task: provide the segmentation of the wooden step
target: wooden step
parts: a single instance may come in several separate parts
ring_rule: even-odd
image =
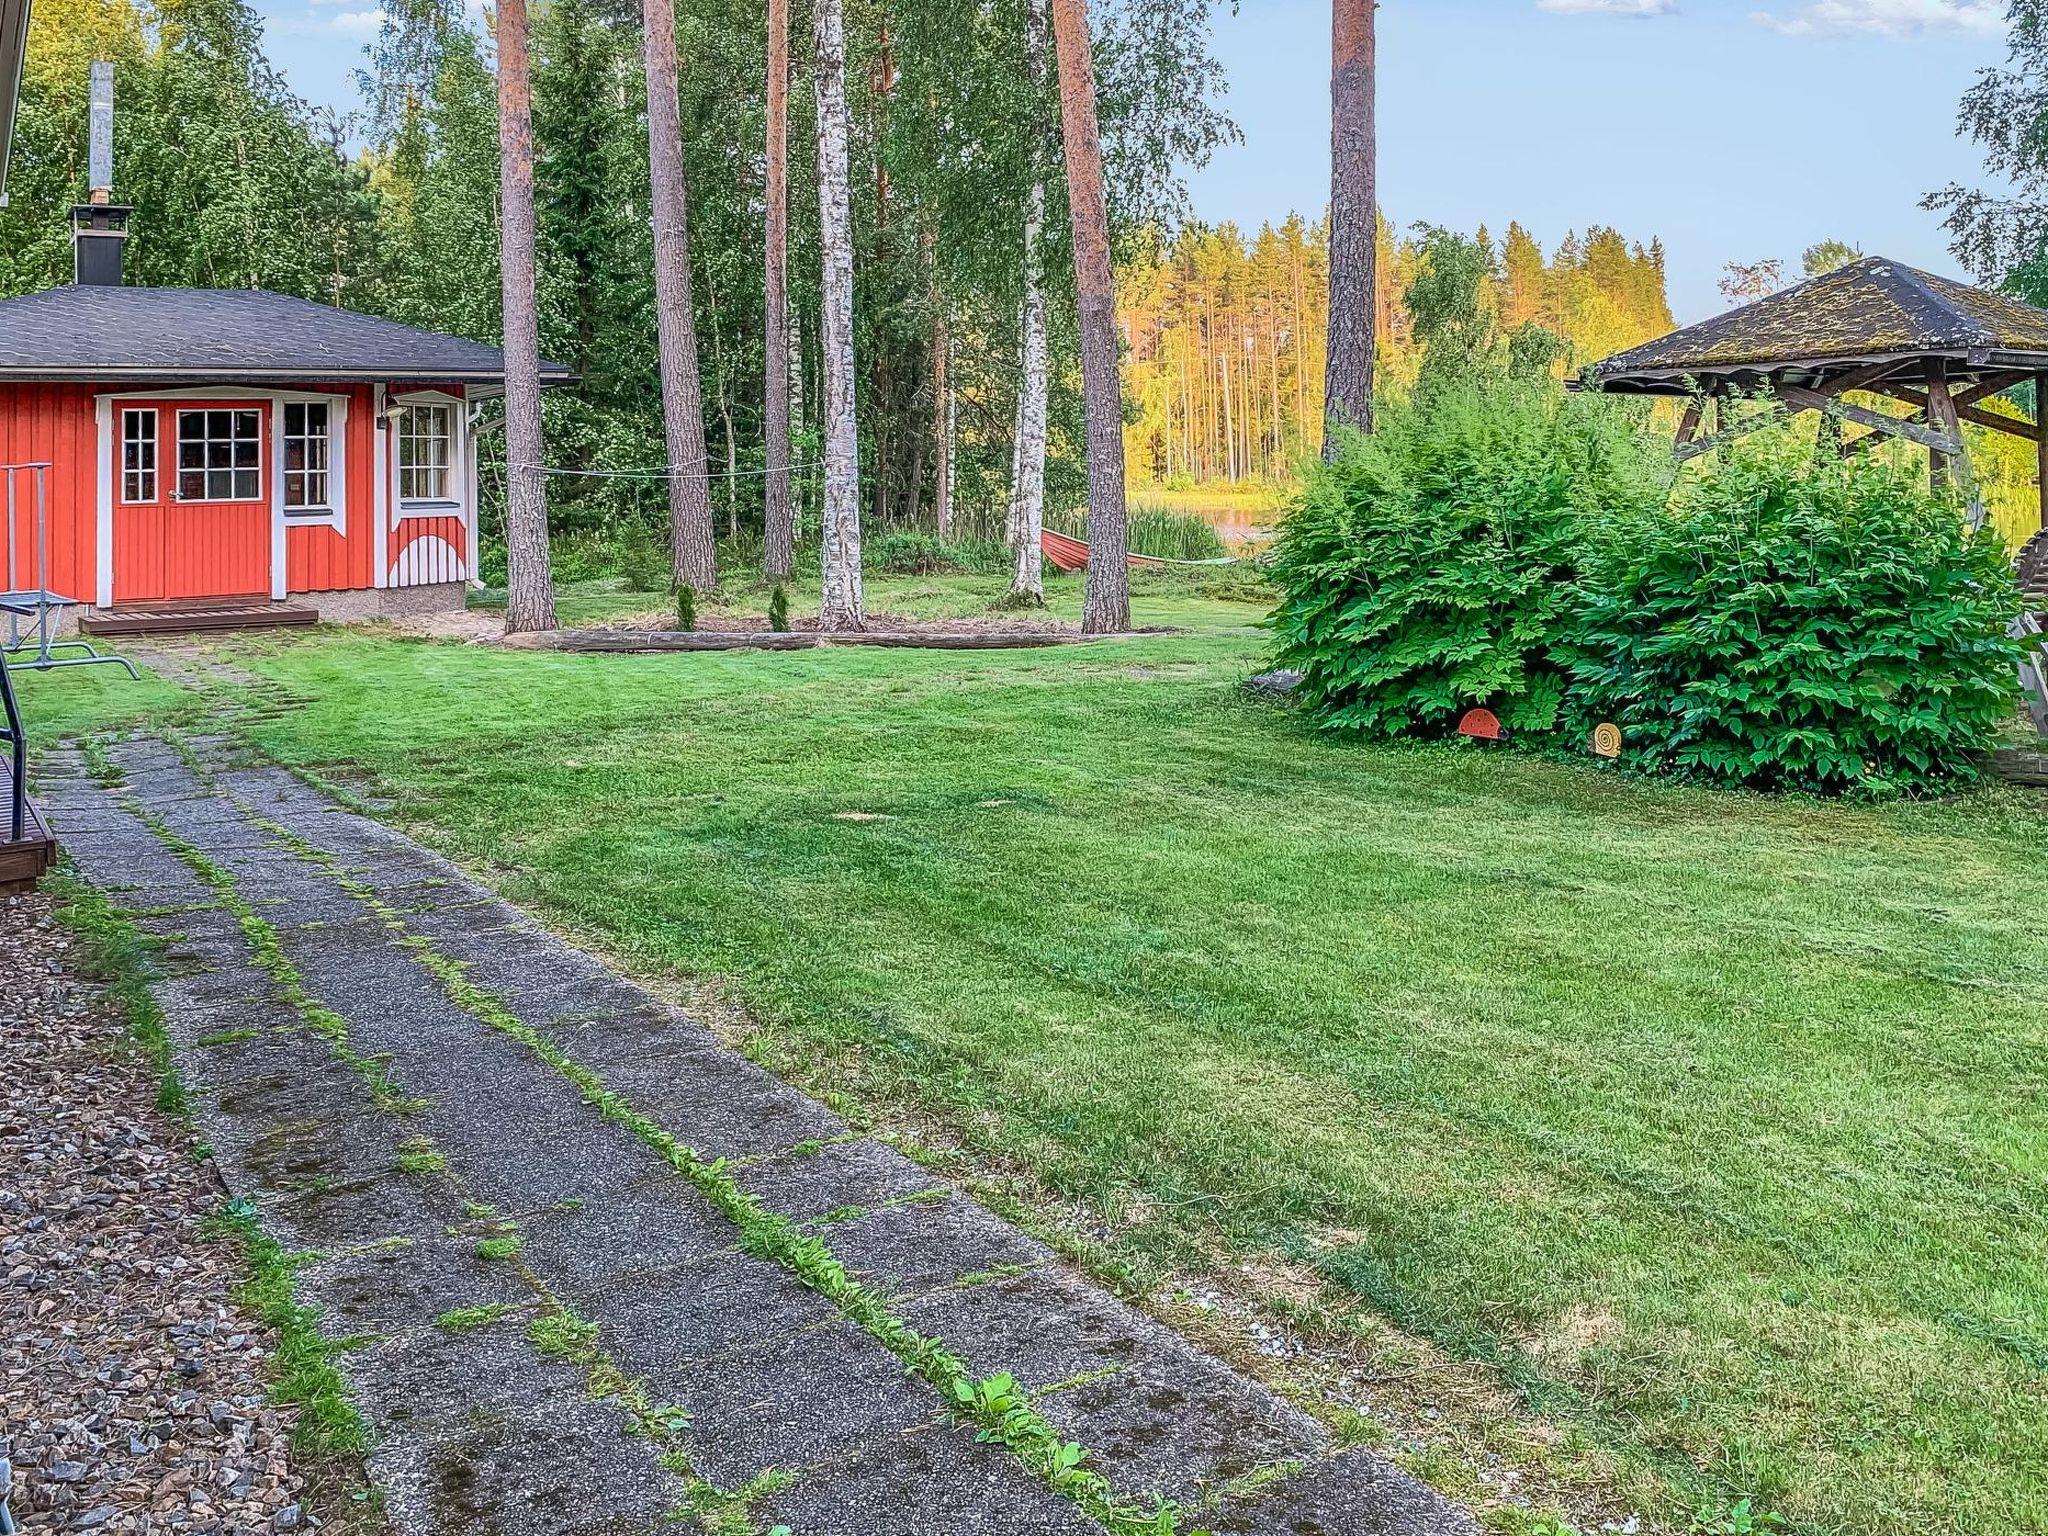
[[[21,893],[33,889],[39,880],[56,862],[57,842],[30,802],[28,806],[23,839],[12,841],[12,782],[11,763],[0,755],[0,895]]]
[[[262,601],[228,602],[210,601],[124,605],[80,616],[79,627],[84,634],[100,637],[191,634],[203,632],[309,626],[319,622],[316,610],[285,603]]]

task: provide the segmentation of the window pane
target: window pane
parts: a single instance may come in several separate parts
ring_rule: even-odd
[[[206,476],[200,470],[186,470],[181,472],[179,479],[179,497],[189,500],[204,500]]]
[[[310,468],[323,469],[328,466],[328,439],[323,435],[316,434],[304,440],[302,444],[305,465]]]
[[[284,407],[284,430],[290,436],[304,433],[307,406],[302,403],[287,403]]]
[[[203,441],[180,441],[180,469],[199,469],[205,466],[205,445]]]
[[[284,505],[288,508],[295,508],[307,506],[307,482],[304,474],[288,470],[284,477]]]
[[[205,433],[208,438],[217,439],[227,439],[230,435],[230,423],[232,413],[225,411],[212,411],[205,414]]]
[[[253,468],[234,471],[232,495],[235,500],[255,500],[259,494],[259,475]]]
[[[253,440],[260,434],[260,416],[259,412],[243,410],[233,413],[233,436],[238,439],[245,438]]]
[[[253,440],[239,439],[233,444],[234,454],[234,463],[240,467],[253,467],[257,465],[259,445]]]
[[[179,417],[179,433],[181,441],[202,441],[206,435],[206,412],[180,412]]]

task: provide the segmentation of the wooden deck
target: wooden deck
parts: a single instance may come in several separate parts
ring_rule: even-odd
[[[12,775],[11,764],[0,754],[0,895],[13,894],[33,889],[37,881],[56,863],[57,843],[30,803],[23,839],[18,842],[11,840]]]
[[[316,610],[285,603],[256,599],[237,600],[199,600],[118,605],[109,610],[81,615],[78,628],[85,634],[97,637],[189,634],[216,631],[249,630],[313,625],[319,621]]]

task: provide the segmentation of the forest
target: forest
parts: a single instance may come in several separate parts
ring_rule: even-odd
[[[494,342],[501,337],[494,39],[451,0],[394,5],[362,65],[360,111],[345,120],[297,98],[266,58],[259,17],[241,0],[42,0],[35,6],[10,207],[0,214],[0,294],[12,296],[70,280],[63,208],[85,194],[87,63],[101,57],[117,64],[117,190],[136,207],[129,280],[145,284],[267,288]],[[954,425],[953,497],[966,516],[998,516],[1010,482],[1030,189],[1042,180],[1045,202],[1032,255],[1049,332],[1053,500],[1078,499],[1080,419],[1071,258],[1062,179],[1033,172],[1057,153],[1057,109],[1046,69],[1032,70],[1026,0],[963,7],[898,2],[848,7],[864,514],[873,526],[913,525],[937,515],[940,433]],[[640,13],[594,0],[553,0],[535,8],[531,35],[541,352],[576,368],[582,385],[547,402],[548,462],[626,478],[566,477],[548,487],[556,532],[570,534],[638,514],[654,527],[663,514],[663,455]],[[726,533],[760,531],[765,352],[762,244],[767,58],[758,7],[712,1],[678,20],[691,268],[715,509]],[[1186,215],[1177,173],[1235,132],[1216,104],[1221,79],[1200,0],[1105,8],[1095,23],[1106,183],[1119,243]],[[789,350],[794,458],[801,515],[816,504],[820,378],[818,219],[809,91],[789,90]],[[797,5],[790,31],[806,36],[809,7]]]
[[[38,0],[28,59],[12,205],[0,214],[0,297],[68,281],[70,255],[60,209],[84,195],[87,63],[117,63],[119,195],[137,206],[129,272],[141,284],[268,288],[497,343],[501,338],[495,40],[449,0],[392,6],[359,71],[361,107],[345,119],[297,98],[266,58],[260,20],[244,0]],[[863,516],[872,529],[939,528],[962,537],[999,538],[1012,492],[1028,359],[1026,287],[1046,333],[1046,506],[1070,520],[1086,500],[1081,386],[1063,177],[1033,172],[1058,154],[1052,86],[1034,63],[1027,0],[964,7],[867,0],[848,8]],[[1292,216],[1253,235],[1191,221],[1180,177],[1232,137],[1201,3],[1104,6],[1096,23],[1108,199],[1117,258],[1131,486],[1282,485],[1321,443],[1329,274],[1328,218]],[[583,379],[546,403],[548,463],[576,468],[548,484],[550,519],[557,536],[652,540],[666,517],[646,114],[639,9],[599,0],[551,0],[535,9],[532,42],[540,348]],[[717,0],[679,19],[690,263],[713,511],[727,540],[763,534],[766,47],[756,8]],[[1545,251],[1513,222],[1493,252],[1487,299],[1508,325],[1542,324],[1581,362],[1669,329],[1660,248],[1596,226]],[[800,526],[816,528],[821,397],[816,187],[808,91],[790,91],[789,263],[792,479]],[[1380,365],[1394,378],[1412,375],[1417,353],[1402,299],[1416,272],[1423,233],[1380,218],[1376,291]]]
[[[1170,239],[1149,228],[1133,241],[1121,268],[1120,307],[1128,352],[1125,379],[1133,417],[1125,433],[1128,474],[1133,487],[1289,482],[1301,461],[1322,446],[1329,273],[1329,223],[1296,214],[1249,237],[1234,225],[1185,224]],[[1585,363],[1672,330],[1661,242],[1631,243],[1610,227],[1567,234],[1547,258],[1535,237],[1515,221],[1498,244],[1484,227],[1475,236],[1487,260],[1478,301],[1509,332],[1534,325],[1550,334],[1559,363]],[[1411,383],[1422,354],[1406,298],[1422,267],[1428,229],[1400,234],[1383,212],[1378,221],[1374,327],[1384,372]]]

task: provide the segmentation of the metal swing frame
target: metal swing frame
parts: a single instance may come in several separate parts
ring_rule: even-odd
[[[102,664],[122,666],[133,680],[140,677],[132,663],[120,655],[100,652],[83,637],[56,635],[52,619],[67,608],[84,606],[81,600],[50,591],[48,575],[47,516],[47,477],[52,465],[48,461],[0,466],[5,476],[6,588],[0,592],[0,611],[6,618],[6,637],[0,648],[16,667],[43,672],[62,667]],[[19,544],[19,488],[24,473],[33,476],[34,522],[33,548],[34,586],[23,586]]]

